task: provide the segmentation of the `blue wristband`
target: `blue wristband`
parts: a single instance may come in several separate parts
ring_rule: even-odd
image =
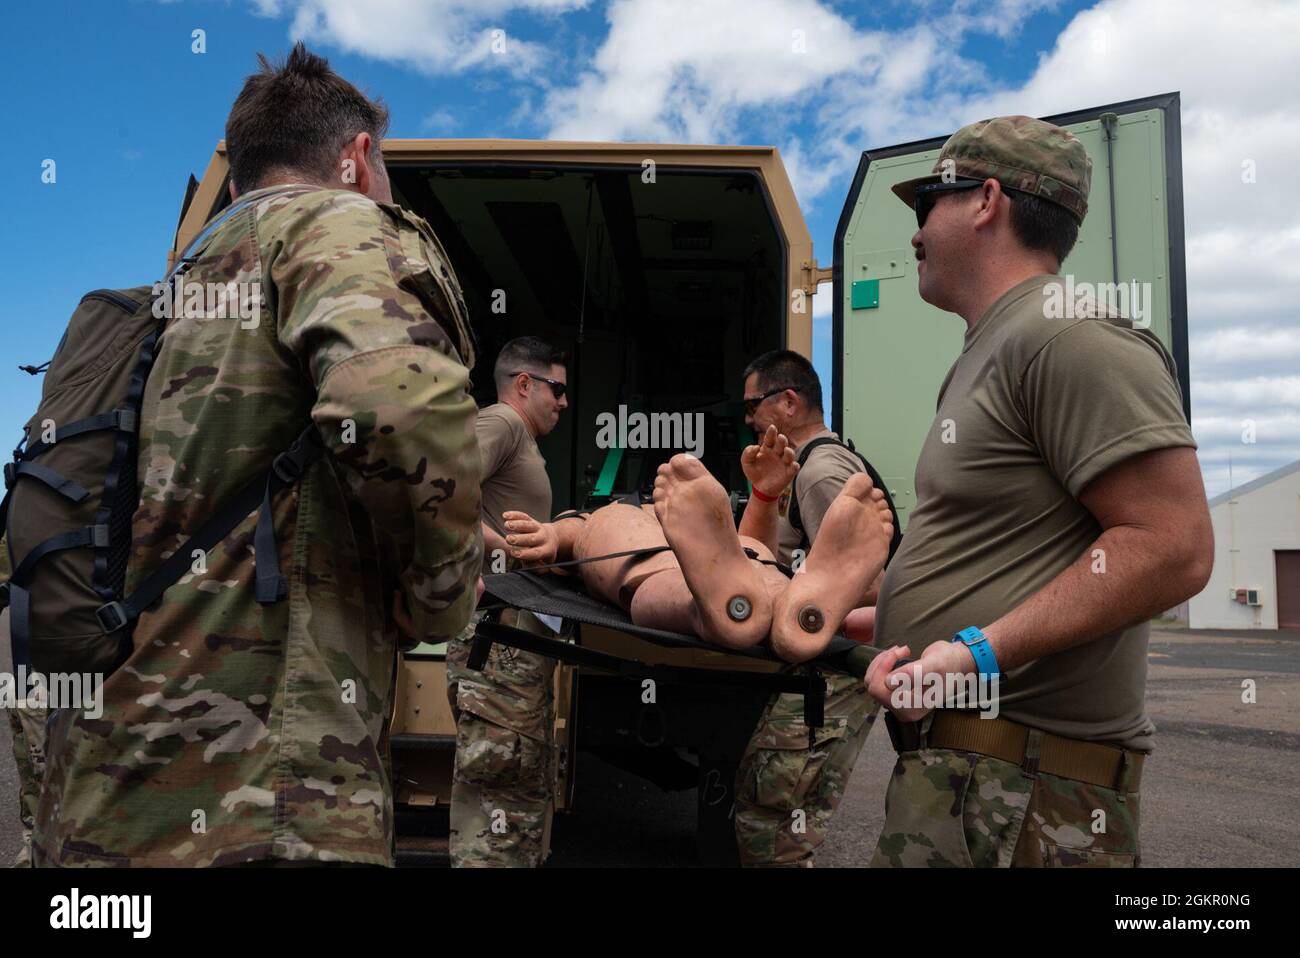
[[[974,657],[977,668],[980,675],[999,676],[1001,672],[991,646],[983,632],[977,627],[972,626],[962,630],[954,635],[952,641],[964,643],[969,649]]]

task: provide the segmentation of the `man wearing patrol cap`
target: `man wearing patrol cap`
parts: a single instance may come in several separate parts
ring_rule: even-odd
[[[918,230],[912,238],[922,299],[966,321],[964,346],[940,389],[936,417],[917,461],[917,507],[880,588],[876,627],[878,654],[865,679],[871,695],[891,710],[887,719],[899,757],[889,786],[886,818],[873,866],[1138,864],[1139,781],[1155,728],[1143,708],[1149,617],[1202,590],[1212,563],[1212,535],[1202,482],[1171,359],[1155,336],[1106,308],[1087,302],[1062,319],[1044,305],[1064,284],[1059,272],[1087,211],[1091,163],[1081,143],[1064,128],[1017,115],[972,123],[949,138],[931,175],[900,184],[893,191],[916,210]],[[969,697],[934,710],[921,693],[939,680],[996,695],[997,718],[974,711]]]

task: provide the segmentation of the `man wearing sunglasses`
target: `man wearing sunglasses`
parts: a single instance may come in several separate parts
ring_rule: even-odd
[[[1193,439],[1184,414],[1173,361],[1157,338],[1106,307],[1083,300],[1065,320],[1046,304],[1065,285],[1060,273],[1087,211],[1091,164],[1083,145],[1066,130],[1027,116],[981,120],[956,132],[944,146],[932,175],[896,185],[893,191],[917,213],[918,229],[912,238],[921,298],[965,321],[965,342],[939,392],[936,416],[916,465],[917,506],[879,589],[875,641],[883,650],[866,675],[871,696],[892,711],[888,719],[899,758],[889,785],[886,819],[872,863],[877,866],[1137,865],[1140,778],[1155,732],[1144,705],[1149,618],[1202,590],[1212,563],[1212,532]],[[973,680],[996,697],[996,717],[984,698],[934,709],[902,692],[934,686],[934,680]]]
[[[472,634],[479,618],[477,612],[466,630],[449,642],[447,652],[448,694],[457,722],[457,744],[450,812],[450,854],[454,867],[535,867],[540,864],[545,825],[550,813],[556,773],[556,754],[552,743],[554,659],[496,644],[481,673],[466,669]],[[503,512],[516,511],[544,519],[551,516],[552,490],[537,438],[551,433],[567,405],[564,354],[540,338],[526,336],[512,340],[501,349],[493,369],[498,402],[479,411],[476,430],[482,468],[482,520],[485,572],[502,571],[499,563],[511,550],[506,542]],[[504,623],[550,635],[548,628],[526,611],[504,610]]]
[[[741,863],[748,867],[812,867],[878,709],[862,683],[851,676],[828,674],[825,722],[811,742],[804,720],[801,694],[776,694],[769,700],[743,756],[736,780],[736,834]],[[824,422],[820,379],[808,358],[789,350],[773,350],[754,359],[743,373],[746,420],[760,440],[745,451],[741,464],[753,489],[738,532],[762,541],[785,564],[800,568],[819,532],[828,509],[851,476],[866,471],[863,459],[835,436]],[[797,476],[788,486],[782,459],[800,462]],[[858,606],[873,605],[879,577],[861,597]]]

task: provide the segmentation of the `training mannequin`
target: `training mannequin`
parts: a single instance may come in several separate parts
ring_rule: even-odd
[[[546,524],[520,512],[504,512],[509,548],[525,566],[584,559],[620,552],[669,546],[670,551],[584,563],[576,567],[588,592],[627,611],[636,625],[693,634],[722,647],[743,650],[770,638],[774,653],[791,662],[806,661],[821,653],[868,586],[884,566],[892,533],[891,515],[881,493],[864,473],[852,477],[827,511],[820,533],[800,571],[789,578],[771,562],[773,553],[757,539],[737,535],[727,493],[697,458],[681,453],[658,468],[652,505],[609,504],[585,516],[570,516]],[[797,468],[785,439],[770,429],[745,470],[792,478]],[[779,488],[779,477],[764,484]]]

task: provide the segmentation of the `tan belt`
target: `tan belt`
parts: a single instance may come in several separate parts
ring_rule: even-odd
[[[974,752],[1022,766],[1031,773],[1037,771],[1106,788],[1134,792],[1139,788],[1145,755],[1115,746],[1064,738],[1043,732],[1036,763],[1026,758],[1031,728],[1002,718],[982,719],[975,714],[950,710],[936,710],[926,740],[928,747]]]

